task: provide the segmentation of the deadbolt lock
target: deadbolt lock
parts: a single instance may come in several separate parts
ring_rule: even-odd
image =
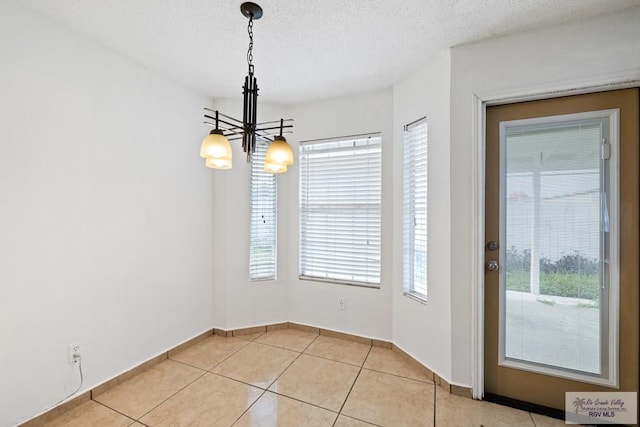
[[[486,266],[489,271],[496,271],[499,269],[499,265],[497,261],[492,260],[487,263],[487,266]]]

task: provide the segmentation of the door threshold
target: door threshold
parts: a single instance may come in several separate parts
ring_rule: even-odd
[[[562,420],[565,421],[565,412],[562,410],[515,399],[489,393],[487,393],[482,399],[486,401],[526,411]]]
[[[488,393],[483,398],[484,401],[494,403],[529,412],[565,421],[565,411],[533,403],[497,395]],[[621,424],[614,424],[611,426],[625,426]]]

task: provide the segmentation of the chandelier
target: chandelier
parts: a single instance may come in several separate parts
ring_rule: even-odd
[[[292,119],[279,119],[281,120],[257,123],[257,100],[258,92],[257,81],[254,75],[253,54],[253,21],[261,18],[263,13],[262,8],[255,3],[245,2],[240,7],[242,14],[249,20],[248,25],[249,45],[247,53],[248,73],[244,80],[243,91],[243,114],[242,121],[209,108],[205,108],[205,123],[215,127],[203,141],[201,145],[200,156],[206,159],[205,166],[216,169],[232,169],[232,151],[229,141],[242,140],[243,150],[246,154],[247,162],[251,162],[251,156],[256,150],[256,143],[268,144],[263,171],[270,173],[279,173],[286,172],[289,165],[293,164],[293,152],[282,133],[290,133]]]

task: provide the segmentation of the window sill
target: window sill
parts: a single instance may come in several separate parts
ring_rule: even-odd
[[[261,282],[276,281],[277,279],[276,277],[272,277],[270,278],[252,278],[248,279],[253,283],[257,282]]]
[[[411,299],[424,305],[428,304],[427,303],[427,297],[420,294],[417,294],[409,292],[403,292],[403,295]]]
[[[330,283],[341,285],[353,286],[374,289],[380,289],[380,284],[369,284],[361,282],[349,282],[331,279],[322,278],[309,276],[304,276],[302,275],[298,277],[299,280]]]

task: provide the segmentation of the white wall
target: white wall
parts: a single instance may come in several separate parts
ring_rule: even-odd
[[[67,344],[81,342],[83,355],[84,391],[212,327],[213,322],[212,253],[213,180],[196,153],[205,131],[200,124],[205,97],[195,94],[149,72],[101,46],[11,2],[0,2],[0,223],[0,426],[10,426],[40,413],[71,392],[80,381],[76,371],[67,361]]]
[[[279,280],[253,283],[248,280],[248,165],[243,164],[241,148],[234,144],[234,170],[222,171],[207,170],[195,154],[207,129],[199,123],[206,99],[142,69],[109,50],[9,2],[0,3],[0,341],[0,425],[11,425],[39,413],[72,390],[78,378],[67,362],[67,344],[78,341],[83,345],[86,390],[211,327],[234,328],[288,320],[393,341],[451,382],[471,385],[473,253],[474,158],[472,104],[475,95],[567,88],[613,73],[640,73],[640,7],[609,17],[461,46],[442,53],[391,89],[289,107],[261,105],[260,120],[294,117],[296,121],[291,144],[296,150],[298,141],[382,131],[383,145],[383,210],[382,287],[373,289],[298,280],[298,164],[279,177]],[[401,223],[401,126],[424,115],[429,118],[429,300],[425,306],[402,296]],[[213,103],[224,111],[238,110],[238,100],[219,100]],[[347,310],[337,310],[337,297],[345,297]]]
[[[541,93],[551,90],[582,87],[591,82],[617,81],[632,73],[640,79],[640,8],[636,7],[619,14],[583,22],[509,36],[452,48],[451,54],[451,251],[452,381],[461,384],[471,384],[472,350],[472,288],[474,284],[474,273],[471,261],[473,256],[474,184],[473,108],[474,95],[485,97],[496,95],[503,97],[526,93]]]
[[[242,229],[248,217],[248,187],[248,176],[244,169],[221,172],[230,175],[216,180],[216,194],[225,194],[224,200],[232,200],[233,207],[216,209],[216,216],[225,219],[217,226],[230,246],[217,248],[216,262],[225,266],[223,290],[216,288],[222,302],[215,316],[227,310],[222,323],[230,328],[287,320],[392,341],[452,383],[471,386],[472,357],[473,215],[474,198],[482,197],[474,190],[473,97],[496,91],[506,94],[522,92],[524,87],[540,92],[559,87],[567,88],[603,74],[637,70],[640,62],[638,53],[640,9],[636,8],[619,15],[500,38],[454,48],[449,53],[442,52],[414,73],[390,89],[299,105],[284,110],[284,116],[295,118],[294,135],[288,139],[296,152],[298,141],[381,131],[383,135],[383,216],[382,283],[380,290],[298,280],[298,165],[293,165],[287,174],[279,176],[279,277],[277,281],[263,284],[246,281],[248,236]],[[424,305],[402,296],[401,220],[402,192],[402,126],[424,115],[429,119],[429,301]],[[337,297],[345,297],[347,310],[337,310]],[[235,146],[234,156],[239,159],[242,151]]]
[[[283,207],[291,200],[296,200],[297,190],[291,193],[287,186],[287,180],[294,180],[295,171],[277,175],[278,195],[278,273],[276,281],[249,281],[250,164],[246,163],[246,155],[241,148],[241,141],[231,142],[233,153],[233,167],[229,170],[219,170],[209,169],[209,173],[214,181],[214,235],[225,244],[214,246],[214,268],[216,281],[214,322],[215,327],[227,330],[288,321],[288,292],[286,272],[290,261],[285,255],[291,227],[287,217],[287,210]],[[235,99],[216,99],[210,107],[233,117],[242,117],[241,89]],[[258,122],[277,120],[290,117],[288,110],[282,106],[259,103]],[[238,77],[240,87],[242,75]],[[289,137],[289,142],[294,145],[293,141]]]
[[[297,146],[299,141],[382,132],[382,198],[383,202],[382,223],[382,265],[380,289],[335,284],[297,279],[298,249],[298,164],[294,165],[287,174],[287,192],[294,197],[288,198],[288,228],[290,232],[286,244],[287,271],[283,271],[289,279],[289,320],[301,323],[389,341],[392,336],[391,300],[392,276],[391,260],[393,227],[392,220],[392,179],[393,135],[392,131],[393,99],[391,90],[383,90],[348,97],[294,106],[291,111],[295,121],[293,144],[297,156]],[[346,308],[343,312],[337,308],[337,297],[345,297]]]
[[[451,375],[450,248],[450,195],[449,144],[450,132],[449,101],[450,59],[448,50],[440,53],[409,77],[393,86],[394,121],[393,176],[393,342],[444,378],[450,379]],[[428,276],[428,298],[425,304],[403,295],[402,222],[403,188],[403,126],[425,116],[427,117],[428,135],[428,250],[427,272]]]
[[[375,132],[382,132],[383,144],[383,265],[381,289],[375,289],[298,280],[298,164],[291,165],[287,173],[278,175],[278,276],[276,280],[251,282],[248,278],[249,218],[249,168],[239,143],[232,143],[234,167],[230,170],[211,170],[214,182],[214,218],[214,234],[226,244],[214,246],[214,267],[216,280],[214,321],[216,327],[231,329],[290,321],[388,340],[391,340],[391,280],[392,206],[391,202],[392,180],[392,90],[386,90],[355,96],[287,107],[260,103],[259,122],[294,117],[293,135],[286,135],[297,159],[298,141]],[[216,99],[212,107],[238,117],[241,111],[240,97],[236,99]],[[337,309],[338,296],[345,298],[347,308],[343,311]]]

